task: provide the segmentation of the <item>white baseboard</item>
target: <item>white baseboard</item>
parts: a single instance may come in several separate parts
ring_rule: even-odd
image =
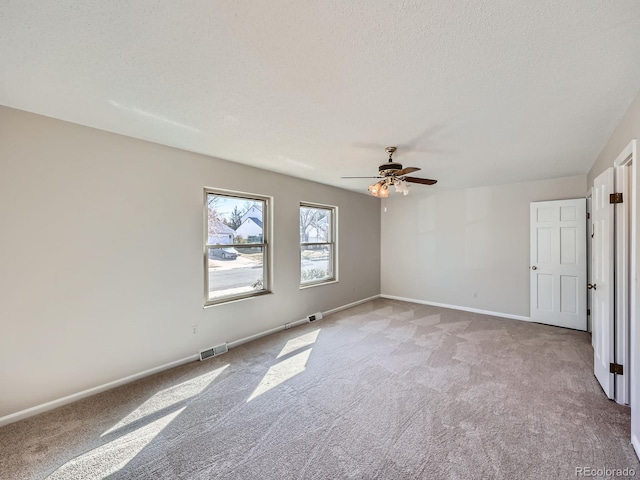
[[[280,326],[261,332],[227,343],[229,349],[237,347],[241,345],[258,339],[263,337],[286,329],[285,325],[280,325]]]
[[[111,389],[140,379],[199,359],[199,355],[196,354],[191,356],[132,375],[70,395],[39,405],[1,417],[0,418],[0,427],[53,409]],[[308,323],[308,318],[294,321],[278,327],[228,343],[229,349],[273,333],[302,324]],[[323,312],[323,316],[361,304],[380,297],[377,295],[361,300]]]
[[[29,408],[15,413],[0,417],[0,427],[53,409],[79,400],[120,386],[140,379],[199,359],[199,355],[194,355],[169,363],[101,385],[73,394]]]
[[[323,316],[326,316],[336,312],[350,308],[375,299],[380,298],[380,295],[375,295],[370,297],[363,299],[332,309],[323,312]]]
[[[309,323],[308,317],[300,320],[294,321],[247,337],[228,343],[228,348],[233,348],[238,346],[274,333],[297,326],[302,324]],[[342,310],[353,307],[374,299],[379,298],[379,294],[374,296],[363,299],[329,310],[322,312],[323,317]]]
[[[469,307],[446,304],[441,303],[409,298],[390,295],[385,294],[381,294],[380,297],[383,298],[427,305],[451,309],[464,311],[486,315],[499,317],[518,320],[531,322],[530,317],[499,312],[489,311]]]
[[[633,435],[632,435],[631,439],[631,443],[634,448],[636,454],[639,459],[640,459],[640,442],[637,436]]]
[[[228,343],[228,347],[229,349],[237,347],[241,345],[275,333],[306,323],[310,323],[308,317],[303,319],[287,323],[274,328],[245,337]]]

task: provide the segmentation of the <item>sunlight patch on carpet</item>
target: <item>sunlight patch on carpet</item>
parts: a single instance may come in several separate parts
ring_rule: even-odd
[[[246,402],[249,402],[257,397],[274,388],[304,371],[311,352],[313,348],[309,348],[280,362],[269,369],[261,381]]]
[[[101,479],[118,471],[138,455],[146,446],[150,444],[157,435],[187,407],[184,407],[138,429],[81,455],[69,461],[60,467],[46,479],[50,480],[76,478],[89,479]]]
[[[295,338],[288,341],[283,348],[276,358],[280,358],[288,354],[305,347],[313,344],[317,339],[319,333],[321,329],[316,330],[308,333]]]
[[[136,421],[149,416],[164,409],[193,397],[203,392],[207,386],[221,374],[230,364],[226,364],[220,368],[159,391],[143,403],[135,410],[115,425],[104,432],[101,437],[105,436]]]

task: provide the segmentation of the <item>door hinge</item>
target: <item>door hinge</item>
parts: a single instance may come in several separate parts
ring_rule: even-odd
[[[619,375],[623,375],[623,365],[618,364],[614,363],[610,363],[610,373],[618,374]]]
[[[592,313],[590,313],[590,309],[587,309],[587,314],[588,316]]]
[[[590,213],[588,212],[587,211],[586,216],[587,220],[591,219],[590,218]]]
[[[610,196],[610,204],[624,203],[623,202],[623,194],[621,193],[611,193]]]

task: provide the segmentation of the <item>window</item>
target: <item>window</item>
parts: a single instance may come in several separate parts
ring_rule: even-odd
[[[205,189],[206,234],[205,245],[205,305],[209,305],[266,293],[269,293],[268,274],[268,205],[268,198]]]
[[[321,284],[336,280],[335,267],[335,226],[336,208],[332,207],[300,203],[300,249],[301,271],[301,286]]]

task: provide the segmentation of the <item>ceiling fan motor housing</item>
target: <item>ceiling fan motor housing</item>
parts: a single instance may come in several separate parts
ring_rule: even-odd
[[[384,175],[389,175],[393,173],[402,169],[402,164],[393,162],[388,162],[379,166],[379,174]]]

